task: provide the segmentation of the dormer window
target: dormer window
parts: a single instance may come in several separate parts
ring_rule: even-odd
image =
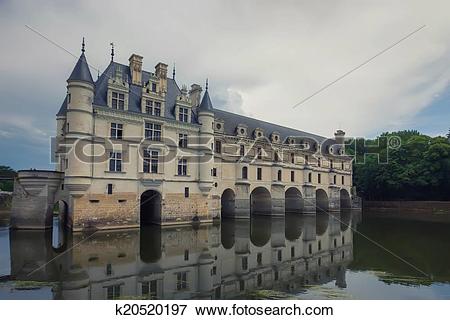
[[[179,108],[179,121],[184,122],[188,122],[188,108],[180,107]]]
[[[150,115],[157,116],[161,116],[161,102],[155,101],[148,99],[146,99],[146,101],[145,112]]]
[[[152,83],[151,87],[151,91],[155,93],[157,92],[157,87],[156,83]]]
[[[263,130],[260,128],[256,128],[254,131],[254,138],[259,139],[257,138],[262,138],[263,136]]]
[[[241,137],[246,137],[247,135],[247,126],[244,124],[239,124],[236,128],[236,134]]]
[[[111,105],[113,109],[124,110],[125,106],[125,95],[126,94],[113,91],[112,94],[112,103]]]
[[[273,143],[279,143],[280,139],[280,136],[278,132],[273,132],[271,135],[271,139]]]

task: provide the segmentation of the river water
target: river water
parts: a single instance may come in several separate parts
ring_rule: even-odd
[[[284,218],[255,217],[248,221],[225,220],[214,225],[161,228],[153,226],[135,230],[101,231],[68,235],[62,231],[55,218],[54,231],[12,231],[6,228],[0,229],[0,299],[107,299],[140,297],[154,299],[253,299],[257,298],[332,299],[450,299],[450,225],[377,218],[367,218],[359,213],[346,212],[341,214],[301,215],[289,215]]]

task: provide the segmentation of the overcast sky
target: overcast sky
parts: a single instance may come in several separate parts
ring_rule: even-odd
[[[210,93],[215,107],[327,136],[339,128],[344,129],[348,135],[373,136],[383,131],[416,128],[430,135],[445,134],[450,126],[449,95],[450,63],[450,3],[446,1],[363,1],[359,0],[323,1],[147,1],[10,1],[0,0],[0,39],[1,43],[0,76],[0,162],[16,168],[49,168],[49,138],[55,132],[55,116],[65,95],[67,79],[76,62],[76,58],[28,29],[27,25],[79,57],[81,37],[86,36],[86,54],[89,63],[103,70],[110,60],[110,41],[116,44],[116,61],[126,64],[131,53],[143,55],[144,70],[152,71],[159,61],[166,62],[171,70],[175,61],[178,85],[198,83],[203,85],[206,77],[210,79]],[[294,105],[424,25],[421,30],[294,109]],[[91,70],[95,80],[98,72]]]

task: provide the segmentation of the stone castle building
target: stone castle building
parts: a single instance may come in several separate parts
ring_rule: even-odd
[[[352,208],[352,160],[344,155],[344,132],[339,129],[331,139],[221,110],[211,102],[207,82],[204,92],[201,86],[194,84],[188,89],[177,84],[174,71],[171,79],[168,75],[168,66],[160,61],[153,71],[143,71],[143,56],[132,54],[127,65],[114,62],[112,53],[110,63],[97,80],[93,80],[85,54],[83,41],[82,53],[67,81],[67,94],[57,116],[56,146],[54,152],[56,166],[55,171],[20,171],[15,183],[12,218],[12,226],[16,228],[43,228],[51,226],[53,207],[57,201],[63,204],[60,210],[67,213],[67,224],[75,230],[91,227],[106,228],[131,227],[150,222],[164,225],[211,221],[222,216],[247,219],[251,214],[282,215],[288,212],[338,211],[342,208]]]

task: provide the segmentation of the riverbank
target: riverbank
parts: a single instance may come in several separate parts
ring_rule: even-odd
[[[450,202],[442,201],[363,201],[363,215],[372,217],[389,218],[403,219],[407,220],[433,222],[450,223]]]

